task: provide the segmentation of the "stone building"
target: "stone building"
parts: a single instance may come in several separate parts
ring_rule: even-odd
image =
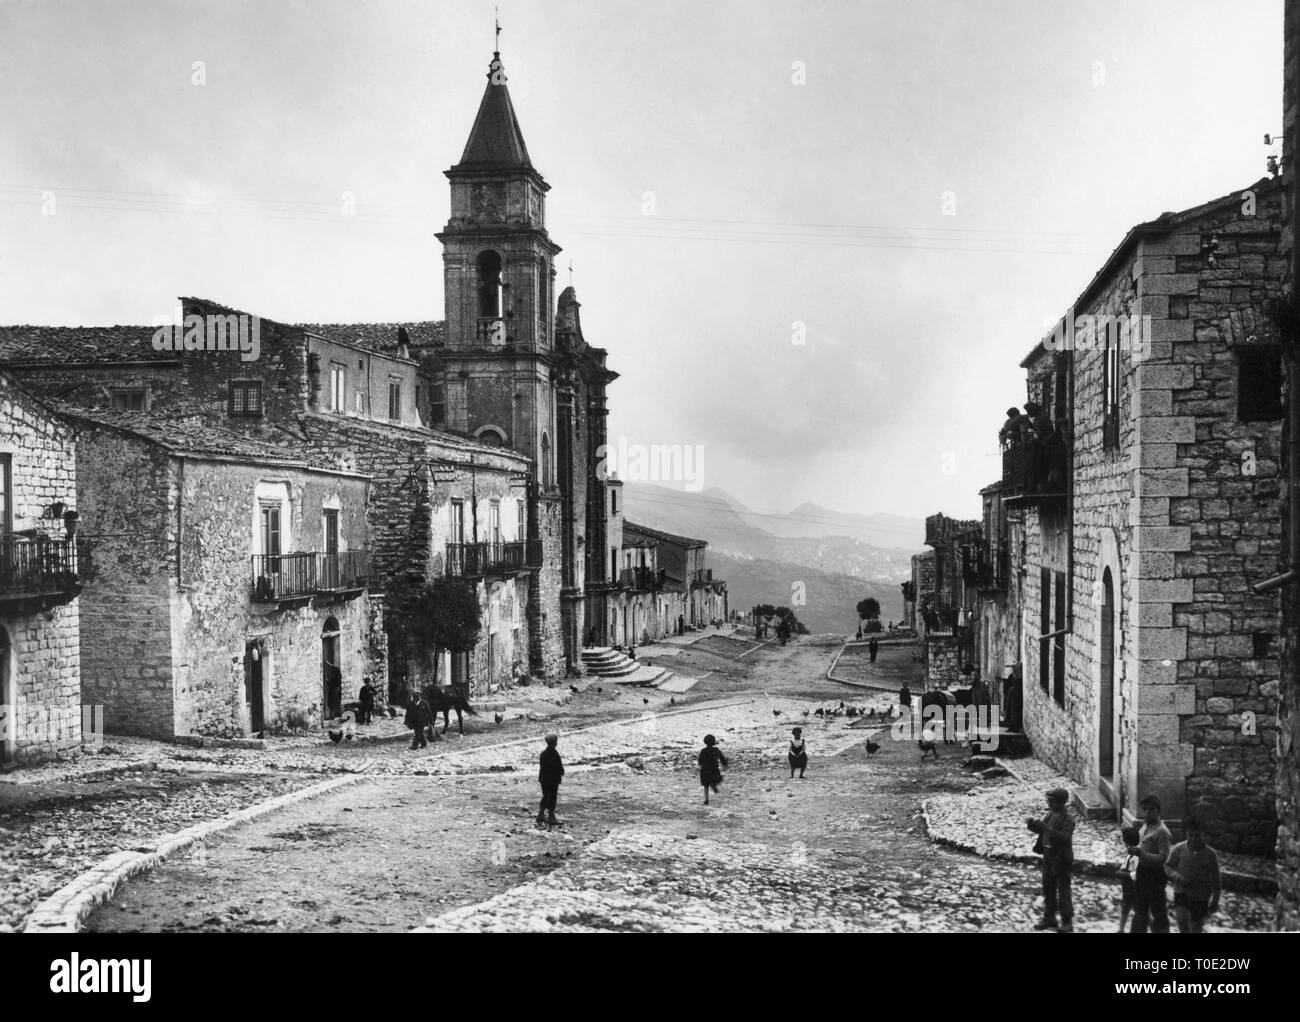
[[[957,520],[938,513],[926,519],[926,544],[933,548],[930,553],[913,556],[913,586],[915,597],[915,626],[928,686],[947,687],[962,680],[961,668],[974,660],[975,591],[972,562],[980,540],[980,522],[972,520]]]
[[[83,736],[79,644],[80,593],[83,585],[75,535],[83,513],[77,504],[75,446],[69,430],[44,404],[23,391],[9,375],[0,373],[0,716],[0,767],[29,763],[81,747]]]
[[[1280,586],[1283,620],[1278,709],[1278,763],[1276,800],[1278,819],[1277,859],[1279,891],[1277,901],[1276,926],[1279,930],[1300,930],[1300,594],[1296,581],[1300,576],[1300,520],[1290,493],[1300,475],[1300,447],[1295,442],[1300,403],[1296,374],[1298,366],[1295,325],[1300,319],[1300,301],[1296,288],[1295,208],[1299,195],[1296,186],[1296,133],[1300,124],[1300,1],[1286,0],[1284,18],[1283,139],[1282,173],[1288,199],[1288,214],[1283,217],[1281,243],[1284,266],[1284,319],[1292,326],[1283,335],[1285,382],[1285,400],[1289,430],[1283,434],[1282,482],[1279,488],[1283,527],[1283,548],[1277,564],[1286,579]]]
[[[286,451],[315,466],[364,473],[370,480],[371,571],[380,588],[404,572],[462,577],[478,591],[485,629],[475,650],[444,658],[438,679],[468,681],[476,693],[545,665],[534,643],[533,620],[558,643],[559,613],[539,606],[533,579],[540,569],[540,547],[530,529],[547,527],[558,536],[558,524],[538,521],[527,500],[532,464],[508,449],[427,427],[437,395],[413,350],[411,335],[426,343],[435,332],[429,324],[288,325],[198,298],[184,298],[170,321],[195,326],[194,350],[160,348],[158,327],[72,328],[13,327],[0,329],[0,357],[32,390],[58,396],[65,404],[130,413],[186,416]],[[240,326],[256,338],[257,359],[243,359],[241,351],[201,346],[220,327],[232,335]],[[389,643],[393,700],[404,700],[408,669],[400,643]],[[423,682],[433,665],[418,665],[412,683]],[[162,329],[161,342],[172,343],[174,330]]]
[[[998,482],[982,489],[983,521],[976,557],[974,585],[978,593],[974,640],[976,664],[989,687],[993,702],[1006,706],[1004,682],[1022,663],[1020,612],[1024,580],[1020,572],[1011,568],[1024,563],[1023,549],[1024,541],[1023,515],[1004,504],[1002,483]]]
[[[550,188],[531,162],[509,94],[499,54],[494,54],[482,100],[460,161],[446,172],[451,187],[451,216],[442,233],[446,313],[445,340],[432,345],[427,361],[439,401],[432,424],[516,451],[536,467],[535,494],[541,557],[536,608],[558,608],[560,620],[544,626],[535,618],[536,655],[548,670],[580,671],[582,644],[592,629],[608,632],[609,622],[594,619],[608,604],[608,575],[605,569],[609,502],[603,468],[606,439],[606,388],[618,375],[606,367],[606,351],[589,345],[582,334],[577,297],[571,287],[554,299],[555,257],[561,250],[546,230],[545,197]]]
[[[1259,853],[1273,847],[1275,826],[1270,778],[1274,772],[1278,612],[1276,596],[1253,594],[1249,584],[1274,570],[1281,537],[1276,515],[1281,408],[1279,339],[1262,310],[1281,293],[1280,185],[1267,179],[1214,201],[1133,227],[1053,331],[1025,357],[1029,399],[1041,406],[1037,438],[1005,446],[999,503],[1023,520],[1023,535],[1012,538],[1010,574],[1024,573],[1018,592],[1026,732],[1039,756],[1078,781],[1083,799],[1108,804],[1117,815],[1131,816],[1146,793],[1156,793],[1173,821],[1192,811],[1205,820],[1216,848]]]
[[[76,443],[77,497],[83,516],[94,525],[84,541],[94,569],[83,590],[80,637],[83,698],[103,706],[106,731],[166,738],[182,735],[239,736],[286,728],[313,727],[341,714],[345,703],[356,700],[364,676],[374,677],[382,691],[386,670],[382,597],[371,593],[366,520],[367,478],[354,472],[315,468],[286,449],[191,417],[152,412],[68,407],[61,410]]]
[[[666,631],[673,632],[677,621],[672,609],[676,605],[682,627],[702,628],[714,623],[725,621],[729,616],[727,582],[713,577],[713,569],[706,567],[707,541],[669,533],[636,523],[624,522],[624,536],[654,545],[657,566],[662,571],[665,596]]]

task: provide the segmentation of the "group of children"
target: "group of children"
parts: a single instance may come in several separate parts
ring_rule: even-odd
[[[1125,932],[1132,916],[1132,932],[1170,932],[1166,884],[1171,880],[1174,886],[1173,913],[1180,933],[1201,933],[1207,917],[1218,911],[1221,891],[1221,873],[1216,852],[1206,843],[1204,825],[1193,815],[1183,821],[1186,840],[1176,844],[1162,819],[1159,799],[1150,794],[1141,803],[1144,819],[1143,827],[1127,826],[1121,829],[1127,856],[1121,874],[1121,908],[1119,932]],[[1047,793],[1048,812],[1044,817],[1027,819],[1028,828],[1039,835],[1034,851],[1041,856],[1044,915],[1034,929],[1072,932],[1071,878],[1073,821],[1067,810],[1068,793],[1059,787]]]
[[[542,788],[542,798],[535,824],[554,826],[559,823],[555,815],[558,791],[564,772],[562,761],[557,749],[558,735],[553,733],[546,736],[546,747],[541,754],[539,765],[539,782]],[[717,795],[722,779],[722,770],[728,767],[728,760],[718,746],[716,737],[710,733],[703,738],[704,746],[698,756],[700,779],[704,792],[704,804],[708,806],[710,790]],[[788,755],[792,779],[797,769],[800,778],[804,777],[808,761],[808,754],[801,727],[794,727]]]

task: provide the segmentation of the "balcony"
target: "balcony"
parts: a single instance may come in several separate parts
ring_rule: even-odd
[[[486,345],[500,346],[505,344],[506,336],[504,319],[497,317],[479,317],[476,322],[476,340],[479,344]]]
[[[368,587],[369,573],[369,558],[366,549],[328,554],[316,552],[299,552],[275,555],[252,555],[252,600],[256,603],[273,603],[281,606],[309,600],[317,596],[335,596],[360,592]]]
[[[965,579],[966,584],[984,591],[999,591],[1007,589],[1010,572],[1010,550],[1005,540],[992,543],[982,541],[971,548],[971,556],[966,566]]]
[[[662,588],[665,582],[666,574],[664,570],[647,567],[624,568],[619,574],[619,585],[634,591],[654,591]]]
[[[958,626],[959,614],[959,608],[954,604],[928,597],[922,601],[919,613],[924,619],[927,631],[931,634],[951,634],[955,632]]]
[[[328,554],[319,554],[317,585],[317,591],[323,593],[346,593],[367,588],[370,573],[369,562],[369,552],[365,550],[354,550]]]
[[[1069,466],[1067,445],[1056,437],[1046,440],[1029,440],[1005,445],[1002,450],[1002,495],[1004,506],[1048,506],[1065,502],[1069,497]]]
[[[76,544],[74,538],[52,538],[39,534],[22,534],[0,533],[0,609],[21,613],[45,610],[72,601],[81,591]]]
[[[541,541],[515,541],[495,543],[447,543],[446,571],[447,577],[479,577],[496,574],[510,574],[540,567],[542,559]]]
[[[713,576],[712,569],[696,569],[690,573],[689,579],[692,587],[701,586],[713,582]]]

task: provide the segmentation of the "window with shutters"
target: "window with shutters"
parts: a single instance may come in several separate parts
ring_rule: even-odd
[[[394,378],[390,377],[388,389],[388,419],[398,422],[401,418],[401,382],[399,378]]]
[[[116,410],[135,411],[147,411],[149,406],[149,393],[148,388],[114,388],[110,393],[112,408]]]
[[[234,380],[229,383],[228,400],[228,414],[232,417],[259,417],[263,414],[262,391],[262,381],[250,380]]]
[[[342,363],[332,362],[330,368],[330,392],[331,396],[330,407],[332,411],[342,413],[346,411],[346,369]]]

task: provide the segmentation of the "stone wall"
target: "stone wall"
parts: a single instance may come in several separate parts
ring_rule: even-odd
[[[1279,889],[1275,925],[1278,930],[1300,930],[1300,594],[1300,587],[1294,582],[1282,589],[1283,639],[1278,707],[1277,848]],[[1295,133],[1300,127],[1300,1],[1286,0],[1284,19],[1283,140],[1283,176],[1294,202],[1296,174],[1294,163],[1297,151]],[[1297,304],[1291,263],[1294,253],[1296,219],[1293,211],[1283,222],[1281,253],[1286,260],[1284,289],[1294,308]],[[1295,480],[1287,479],[1279,493],[1284,524],[1297,511],[1288,493]],[[1288,537],[1284,535],[1284,545],[1277,570],[1287,569],[1296,553],[1287,547]],[[1291,452],[1283,446],[1282,465],[1285,473]],[[1298,384],[1294,377],[1287,377],[1288,392]]]
[[[92,428],[82,422],[77,428],[78,501],[85,521],[86,545],[92,569],[81,598],[80,646],[83,696],[87,703],[103,705],[107,733],[167,736],[174,734],[172,598],[177,585],[176,562],[175,476],[170,455],[116,430]]]
[[[80,600],[75,597],[45,610],[13,603],[0,610],[0,625],[7,639],[6,661],[0,664],[0,701],[8,718],[0,726],[5,762],[33,763],[80,747],[82,740],[82,703],[78,644]],[[62,423],[24,393],[6,376],[0,373],[0,455],[8,455],[11,467],[10,509],[15,530],[31,528],[58,540],[66,537],[63,521],[41,517],[57,501],[83,512],[77,505],[75,451],[72,435]]]
[[[322,631],[337,629],[343,703],[356,699],[365,673],[384,678],[384,665],[372,663],[368,630],[373,615],[366,594],[352,598],[315,597],[309,605],[283,609],[251,601],[251,557],[256,550],[255,518],[259,484],[287,490],[289,514],[282,519],[282,551],[321,551],[322,509],[338,510],[340,551],[366,549],[366,481],[361,477],[278,467],[188,460],[179,487],[181,579],[172,605],[175,673],[175,733],[227,736],[242,735],[253,731],[245,679],[245,652],[248,641],[261,641],[263,681],[262,717],[266,727],[283,726],[290,715],[318,727],[325,719]]]
[[[1172,820],[1192,810],[1205,819],[1217,848],[1257,853],[1273,845],[1271,795],[1260,778],[1271,773],[1277,666],[1269,639],[1277,630],[1277,600],[1251,594],[1249,584],[1271,574],[1281,539],[1275,512],[1280,424],[1238,420],[1238,367],[1243,349],[1275,340],[1260,311],[1278,295],[1282,266],[1277,250],[1278,188],[1266,182],[1251,187],[1256,209],[1246,213],[1238,195],[1177,216],[1166,231],[1145,233],[1081,299],[1073,314],[1149,317],[1148,343],[1121,352],[1119,444],[1104,443],[1104,349],[1080,341],[1068,355],[1073,432],[1072,548],[1052,555],[1041,517],[1028,513],[1023,633],[1040,632],[1039,573],[1042,566],[1072,572],[1064,706],[1040,687],[1037,642],[1024,641],[1027,732],[1045,759],[1083,784],[1109,787],[1118,809],[1132,813],[1142,795],[1155,792]],[[1113,720],[1102,721],[1101,615],[1107,577],[1114,604]],[[1115,759],[1108,778],[1101,759],[1103,728],[1115,735]]]

